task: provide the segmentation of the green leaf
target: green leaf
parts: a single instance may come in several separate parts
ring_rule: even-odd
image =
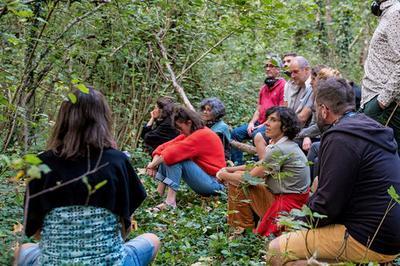
[[[35,19],[43,23],[48,24],[48,22],[42,18],[40,17],[38,17]]]
[[[89,92],[89,90],[84,84],[80,83],[81,84],[77,84],[76,87],[78,89],[83,93],[88,94]]]
[[[74,84],[76,84],[80,83],[80,80],[75,78],[70,81]]]
[[[107,180],[104,180],[99,183],[95,185],[95,190],[97,190],[104,186],[107,182]]]
[[[44,174],[50,173],[48,172],[51,172],[51,169],[45,164],[41,164],[40,163],[39,168]]]
[[[323,215],[316,212],[314,212],[313,215],[313,217],[318,219],[327,218],[327,215]]]
[[[307,215],[302,211],[303,210],[296,209],[292,209],[290,212],[291,215],[298,217],[303,217]]]
[[[249,172],[246,171],[243,175],[242,177],[244,182],[253,186],[260,185],[265,185],[265,180],[263,178],[255,177],[251,176]]]
[[[19,17],[24,18],[28,18],[33,16],[33,14],[32,10],[26,9],[24,10],[15,10],[13,13]]]
[[[85,175],[82,179],[82,181],[86,186],[88,190],[89,194],[91,194],[92,190],[92,186],[90,184],[88,180],[88,177],[86,176]]]
[[[39,178],[41,177],[41,173],[40,168],[34,165],[33,165],[28,169],[27,173],[27,177],[28,176],[32,178]]]
[[[77,98],[75,94],[71,93],[67,93],[69,94],[67,95],[69,99],[71,102],[71,103],[75,104],[77,102]]]
[[[388,192],[392,199],[396,201],[396,202],[400,204],[400,197],[399,195],[396,191],[393,185],[388,189]]]
[[[14,45],[18,45],[19,43],[20,42],[18,38],[13,37],[9,37],[7,40],[8,42]]]
[[[27,154],[23,157],[25,161],[25,162],[32,165],[38,165],[42,163],[42,160],[38,158],[35,154]]]

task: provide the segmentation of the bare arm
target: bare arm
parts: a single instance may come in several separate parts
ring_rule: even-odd
[[[162,156],[160,155],[155,155],[150,163],[147,165],[146,170],[147,174],[154,177],[156,173],[157,169],[160,164],[164,162],[164,160]]]
[[[248,125],[247,131],[249,136],[251,136],[252,133],[255,128],[255,126],[254,126],[259,117],[259,105],[257,109],[254,113],[253,116]]]
[[[308,107],[304,107],[300,113],[299,112],[298,117],[302,125],[303,125],[308,121],[312,114],[312,110]]]
[[[243,180],[243,178],[244,170],[238,170],[240,171],[232,172],[219,172],[217,176],[217,177],[220,181],[229,183],[235,185],[239,185]],[[250,171],[250,175],[254,177],[258,177],[263,178],[265,175],[265,171],[263,166],[257,166]]]

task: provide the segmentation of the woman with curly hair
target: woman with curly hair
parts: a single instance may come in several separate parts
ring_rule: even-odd
[[[145,147],[147,151],[151,154],[158,146],[174,138],[179,135],[179,133],[172,124],[172,115],[174,107],[174,100],[170,97],[160,97],[157,101],[155,107],[150,113],[151,117],[147,124],[143,128],[141,136],[144,142]]]
[[[206,98],[201,101],[200,106],[201,116],[207,127],[214,131],[220,138],[222,142],[224,147],[225,157],[226,160],[229,160],[230,156],[230,148],[231,134],[228,125],[221,119],[225,114],[225,105],[217,98],[213,97],[211,98]]]
[[[266,123],[267,127],[266,134],[271,140],[269,145],[266,148],[265,157],[252,168],[249,173],[244,172],[247,170],[245,165],[233,167],[227,167],[220,170],[216,175],[218,179],[228,185],[228,208],[229,210],[228,223],[237,229],[237,232],[242,232],[247,228],[256,229],[256,232],[262,235],[268,236],[272,234],[276,235],[280,234],[280,229],[276,223],[276,219],[280,212],[286,211],[287,212],[294,208],[300,208],[308,200],[310,180],[306,157],[299,147],[293,140],[300,129],[299,122],[297,116],[293,110],[286,107],[272,107],[266,111]],[[251,185],[243,187],[245,180],[248,176],[254,177],[265,178],[265,184]]]

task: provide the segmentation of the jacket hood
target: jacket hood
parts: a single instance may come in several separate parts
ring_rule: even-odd
[[[333,126],[323,134],[323,138],[324,137],[334,132],[342,132],[351,135],[359,137],[369,141],[386,150],[392,153],[396,153],[398,145],[395,140],[393,131],[391,128],[385,127],[374,120],[370,118],[363,114],[355,114],[354,116],[348,117],[343,117],[338,123]]]

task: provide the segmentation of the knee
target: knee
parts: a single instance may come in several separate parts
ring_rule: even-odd
[[[26,250],[32,247],[38,246],[38,244],[32,243],[25,243],[15,249],[14,254],[15,265],[19,265],[20,259],[20,255]]]
[[[161,246],[161,242],[158,236],[152,233],[145,233],[141,236],[143,237],[150,241],[153,245],[154,246],[153,257],[154,258],[159,250],[160,246]]]
[[[271,266],[272,265],[282,265],[283,263],[283,262],[280,255],[281,251],[280,252],[279,238],[276,238],[269,243],[268,252],[268,259],[267,259]]]

